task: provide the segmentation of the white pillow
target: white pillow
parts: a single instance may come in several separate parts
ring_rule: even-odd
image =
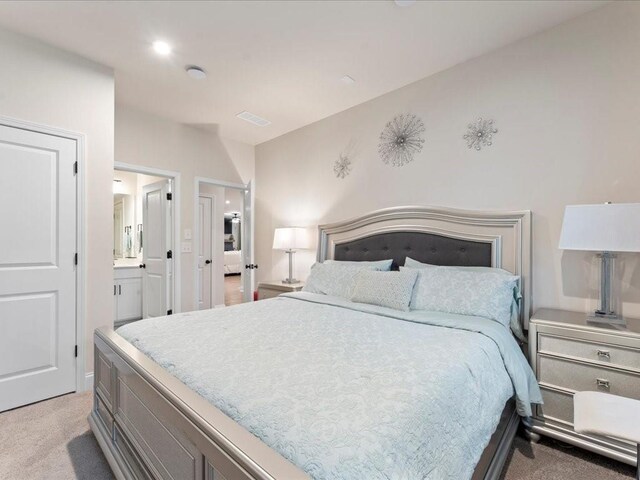
[[[415,269],[419,274],[410,306],[414,310],[428,310],[467,315],[481,316],[495,320],[509,328],[511,319],[511,306],[513,299],[513,292],[519,277],[490,271],[470,271],[447,267],[434,267],[430,268]]]
[[[355,302],[377,305],[404,311],[409,311],[413,290],[419,271],[410,269],[405,269],[401,272],[395,271],[368,271],[364,270],[358,273],[354,290],[351,300]]]
[[[330,260],[326,260],[322,263],[328,264],[351,265],[363,265],[375,267],[376,270],[385,271],[389,271],[391,268],[393,262],[392,258],[387,260],[373,261],[346,261]]]
[[[346,265],[337,262],[325,263],[317,263],[313,265],[309,276],[302,291],[340,297],[350,299],[352,295],[358,273],[364,270],[379,270],[375,265],[350,264]]]
[[[528,342],[520,321],[520,301],[522,297],[519,285],[519,278],[513,291],[513,297],[511,305],[511,312],[510,327],[514,335],[523,342]],[[474,266],[451,266],[447,267],[443,266],[440,268],[453,268],[466,271],[477,272],[492,272],[507,275],[513,275],[512,273],[506,270],[492,267]],[[436,265],[420,262],[409,257],[406,257],[405,262],[405,267],[417,269],[422,268],[427,268],[438,267]]]

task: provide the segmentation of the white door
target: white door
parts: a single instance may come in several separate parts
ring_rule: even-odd
[[[76,176],[74,172],[76,157],[76,141],[51,135],[0,125],[0,189],[2,200],[0,206],[0,411],[74,391],[76,387],[76,265]]]
[[[198,230],[199,234],[197,263],[198,275],[198,308],[199,310],[212,308],[212,274],[213,270],[212,263],[213,259],[212,244],[212,226],[213,204],[213,196],[208,196],[200,195],[198,206]]]
[[[170,180],[165,180],[143,187],[143,303],[143,318],[167,315],[171,313],[171,287],[170,289],[172,263],[171,244],[170,201],[167,196],[170,192]]]
[[[249,182],[243,196],[242,238],[243,265],[241,265],[243,294],[243,302],[252,302],[254,298],[253,296],[254,288],[254,270],[258,268],[254,263],[253,233],[254,231],[254,201],[253,182]]]

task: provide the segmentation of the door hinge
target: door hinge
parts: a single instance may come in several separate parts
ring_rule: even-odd
[[[166,194],[167,201],[168,200],[172,200],[172,193],[170,192]]]
[[[170,251],[167,251],[167,259],[172,259],[172,250],[168,250]]]
[[[78,253],[75,253],[74,258],[74,265],[76,265],[77,267],[78,263]]]
[[[73,167],[73,171],[74,175],[77,175],[78,171],[78,163],[79,162],[75,161]]]
[[[74,356],[77,357],[78,357],[78,345],[75,345],[74,352]]]
[[[170,310],[167,310],[167,315],[172,315],[173,313],[172,309],[168,309]]]

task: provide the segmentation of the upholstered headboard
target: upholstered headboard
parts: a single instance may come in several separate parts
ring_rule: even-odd
[[[466,211],[439,207],[398,207],[376,211],[360,217],[319,227],[318,261],[323,261],[327,259],[354,261],[394,260],[392,268],[396,269],[403,264],[407,256],[424,263],[451,266],[488,266],[502,268],[520,276],[520,281],[523,298],[521,319],[526,329],[531,311],[531,211],[501,212]]]
[[[492,251],[490,243],[453,238],[435,234],[411,231],[401,232],[396,231],[376,234],[335,245],[334,254],[334,260],[361,261],[367,261],[382,260],[392,258],[393,262],[392,269],[397,270],[399,266],[404,265],[406,257],[410,257],[421,262],[438,265],[455,266],[492,266]]]

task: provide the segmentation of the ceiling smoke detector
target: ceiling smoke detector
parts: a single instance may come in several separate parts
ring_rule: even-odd
[[[188,75],[192,78],[197,80],[201,80],[206,78],[206,72],[200,67],[194,65],[190,65],[186,67],[185,66],[185,70]]]
[[[263,127],[271,124],[270,121],[251,113],[247,111],[244,111],[236,115],[239,118],[255,125]]]

